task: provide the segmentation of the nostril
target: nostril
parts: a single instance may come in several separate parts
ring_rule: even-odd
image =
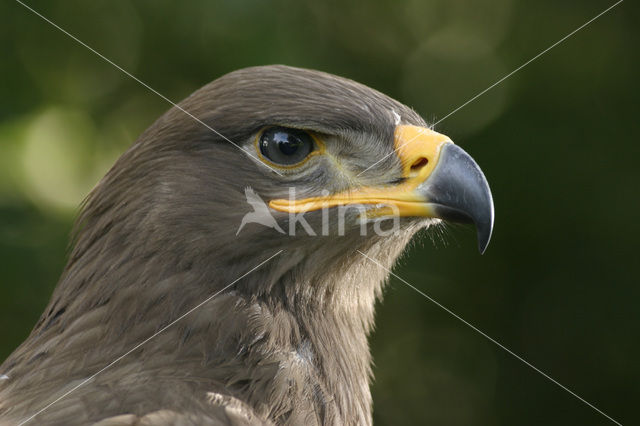
[[[424,157],[421,157],[415,161],[411,166],[411,170],[413,171],[417,171],[422,168],[428,164],[428,159]]]

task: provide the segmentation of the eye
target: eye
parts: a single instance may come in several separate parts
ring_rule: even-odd
[[[262,155],[274,163],[281,165],[294,165],[303,161],[312,151],[314,147],[313,141],[310,135],[306,132],[301,130],[281,127],[273,127],[265,130],[260,137],[259,142],[259,148]]]

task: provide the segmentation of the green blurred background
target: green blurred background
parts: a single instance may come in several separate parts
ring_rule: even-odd
[[[463,227],[450,227],[444,237],[426,238],[410,250],[397,270],[398,274],[622,423],[639,425],[640,377],[639,195],[640,178],[638,17],[628,0],[436,127],[472,154],[486,172],[493,190],[497,214],[494,238],[485,256],[478,255],[472,231]],[[601,0],[573,2],[505,0],[479,1],[426,0],[353,2],[232,0],[175,2],[106,0],[78,1],[28,1],[31,6],[175,102],[224,73],[250,65],[281,63],[318,69],[356,79],[411,105],[432,123],[614,3]],[[167,103],[14,1],[0,2],[0,35],[3,47],[0,69],[0,358],[4,358],[25,338],[44,307],[65,262],[66,244],[77,205],[112,163],[156,117],[169,107]],[[372,338],[376,379],[373,386],[375,423],[382,425],[593,425],[610,423],[602,416],[394,278],[378,311],[377,329]]]

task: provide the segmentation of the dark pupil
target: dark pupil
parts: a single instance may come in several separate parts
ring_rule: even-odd
[[[259,148],[262,154],[268,159],[276,164],[287,165],[293,165],[299,163],[305,159],[313,149],[314,145],[310,135],[302,130],[279,127],[265,130],[262,135],[259,142]]]
[[[284,155],[289,156],[295,154],[302,145],[303,144],[302,140],[295,136],[289,133],[282,132],[278,132],[274,134],[273,138],[279,149]]]

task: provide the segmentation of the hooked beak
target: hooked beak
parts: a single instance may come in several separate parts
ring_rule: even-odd
[[[448,221],[475,224],[477,233],[479,251],[484,254],[491,237],[494,220],[494,209],[491,192],[483,173],[477,164],[466,152],[456,145],[450,143],[443,146],[439,161],[432,175],[417,188],[416,192],[424,197],[433,212],[434,216]]]
[[[269,206],[275,210],[296,213],[343,205],[372,205],[366,213],[368,217],[377,217],[395,215],[403,217],[432,217],[454,222],[476,224],[479,251],[483,254],[491,238],[494,220],[494,208],[491,192],[485,176],[474,160],[463,150],[452,142],[448,137],[426,128],[407,125],[400,125],[395,128],[394,139],[395,150],[403,169],[403,180],[400,184],[377,187],[364,187],[331,195],[297,200],[278,199],[270,201]]]

